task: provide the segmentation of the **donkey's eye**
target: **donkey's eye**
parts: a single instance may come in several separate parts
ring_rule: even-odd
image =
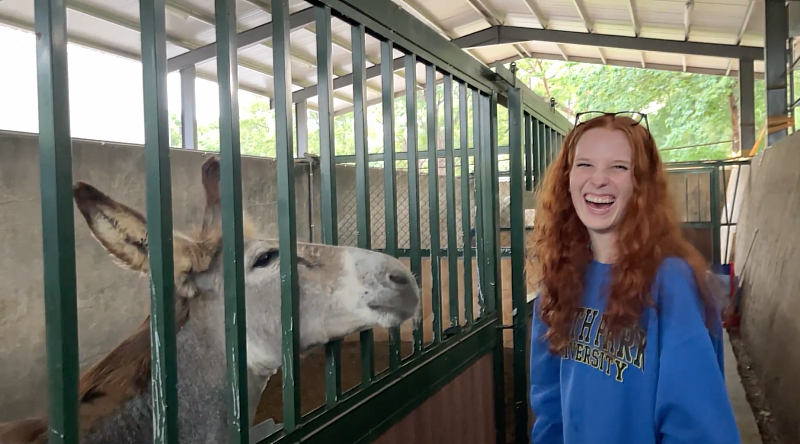
[[[275,262],[279,257],[279,249],[271,249],[260,254],[253,264],[253,268],[263,268],[269,266]]]

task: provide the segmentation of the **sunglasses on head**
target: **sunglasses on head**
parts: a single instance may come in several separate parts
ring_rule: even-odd
[[[611,116],[615,118],[618,116],[631,118],[637,125],[644,119],[648,133],[650,132],[649,127],[649,123],[647,119],[647,114],[639,112],[631,111],[608,112],[600,111],[585,111],[585,112],[576,113],[574,126],[576,127],[583,123],[600,116]]]

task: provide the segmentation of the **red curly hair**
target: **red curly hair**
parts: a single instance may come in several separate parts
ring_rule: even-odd
[[[624,328],[634,325],[645,308],[652,304],[650,287],[663,260],[669,256],[682,257],[691,267],[697,283],[702,283],[708,268],[705,258],[689,243],[683,239],[675,207],[668,191],[668,178],[654,140],[644,126],[627,117],[603,115],[576,126],[566,137],[561,149],[546,173],[539,191],[534,230],[535,238],[534,252],[541,264],[543,278],[540,298],[541,318],[549,327],[545,336],[549,341],[552,352],[559,352],[567,345],[570,329],[581,297],[584,272],[593,259],[588,231],[579,218],[570,197],[569,180],[578,141],[586,131],[595,128],[605,128],[624,132],[632,148],[632,172],[633,192],[619,225],[616,249],[617,259],[612,272],[607,311],[610,334],[615,337]],[[698,285],[703,299],[709,308],[714,302],[706,285]]]

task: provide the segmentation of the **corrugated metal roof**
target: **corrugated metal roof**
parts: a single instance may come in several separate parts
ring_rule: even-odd
[[[542,0],[392,0],[398,5],[447,38],[452,40],[491,28],[503,26],[593,34],[763,47],[764,35],[764,0]],[[727,75],[736,75],[738,59],[659,52],[652,48],[643,51],[596,46],[590,40],[581,45],[540,41],[524,41],[466,49],[476,58],[487,65],[529,56],[538,58],[577,61]],[[72,42],[128,58],[139,59],[140,47],[138,0],[68,0],[68,32]],[[173,57],[214,42],[214,0],[167,0],[167,57]],[[239,79],[241,89],[272,97],[273,90],[271,38],[239,50]],[[297,91],[316,84],[316,47],[313,20],[291,32],[293,89]],[[333,53],[334,75],[338,77],[352,72],[350,27],[346,22],[333,18]],[[34,28],[34,2],[30,0],[1,0],[0,5],[0,23],[30,31]],[[270,0],[237,0],[237,19],[240,32],[271,22]],[[336,90],[334,106],[339,113],[352,107],[352,88],[348,86]],[[380,63],[380,46],[378,40],[366,35],[367,67]],[[216,79],[216,61],[211,59],[197,65],[198,76],[210,80]],[[374,103],[380,99],[380,76],[368,80],[367,102]],[[310,8],[310,4],[302,0],[290,0],[291,13]],[[395,91],[400,92],[405,88],[400,69],[395,77]],[[764,62],[757,59],[754,64],[757,78],[763,76]],[[417,76],[418,83],[424,84],[424,69],[420,65]],[[309,107],[316,108],[316,98],[309,98]]]

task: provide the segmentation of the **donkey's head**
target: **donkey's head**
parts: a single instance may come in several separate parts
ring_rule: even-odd
[[[391,256],[358,248],[297,243],[297,266],[300,349],[306,349],[355,332],[377,326],[389,327],[398,326],[417,312],[420,298],[416,281],[405,265]],[[250,369],[259,373],[273,370],[281,365],[281,289],[280,254],[278,241],[258,237],[245,215],[243,243],[243,267],[247,317],[248,362]],[[223,274],[219,161],[212,157],[202,166],[202,180],[206,197],[206,207],[202,228],[192,236],[175,232],[173,242],[173,258],[176,296],[200,303],[218,312],[223,306]],[[93,235],[121,266],[146,274],[148,270],[148,237],[145,217],[129,207],[114,200],[88,184],[78,183],[74,189],[74,198]]]

